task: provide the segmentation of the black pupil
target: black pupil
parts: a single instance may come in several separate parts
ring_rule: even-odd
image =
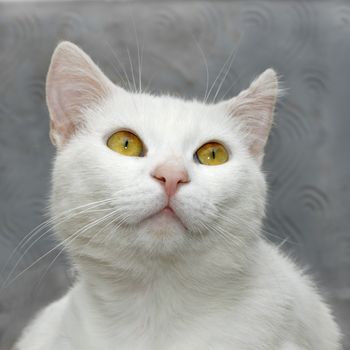
[[[124,148],[127,149],[128,147],[129,141],[127,138],[124,143]]]
[[[216,153],[214,149],[212,149],[212,158],[215,159],[216,157]]]

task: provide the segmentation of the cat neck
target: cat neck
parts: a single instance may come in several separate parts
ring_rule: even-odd
[[[95,338],[105,337],[106,330],[109,330],[108,347],[113,344],[127,342],[126,348],[138,348],[135,344],[129,345],[130,339],[141,339],[145,334],[149,334],[157,339],[170,337],[176,327],[183,327],[183,321],[193,314],[193,322],[203,317],[207,317],[210,310],[220,310],[224,311],[236,300],[241,300],[245,291],[250,288],[256,265],[259,260],[259,239],[244,250],[233,250],[229,247],[214,246],[191,254],[180,255],[176,257],[153,257],[137,255],[139,260],[133,259],[129,255],[120,256],[116,255],[114,261],[99,265],[97,261],[76,260],[80,271],[79,279],[73,290],[70,312],[74,313],[74,319],[78,318],[86,337],[93,344]]]
[[[156,257],[144,256],[143,259],[128,261],[127,257],[116,257],[113,263],[99,264],[95,261],[79,260],[80,281],[89,297],[109,305],[114,303],[118,304],[123,300],[132,302],[133,298],[150,303],[148,298],[152,298],[159,303],[167,303],[171,300],[175,303],[184,301],[184,294],[188,300],[193,298],[199,302],[203,297],[207,303],[210,298],[217,299],[218,293],[229,290],[233,293],[239,290],[257,260],[259,240],[256,241],[243,251],[233,251],[227,247],[213,247],[202,251],[198,251],[193,254],[181,255],[177,257]]]

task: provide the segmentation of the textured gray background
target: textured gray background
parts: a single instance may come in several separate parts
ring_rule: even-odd
[[[48,139],[48,117],[44,97],[44,81],[52,51],[59,40],[68,39],[82,46],[102,67],[113,80],[127,87],[126,74],[133,85],[132,73],[138,78],[138,52],[142,57],[142,83],[155,93],[165,91],[188,97],[203,97],[206,87],[206,59],[211,85],[219,74],[211,95],[213,99],[222,81],[217,99],[234,95],[247,86],[251,79],[268,67],[274,67],[283,78],[288,95],[280,101],[277,110],[276,125],[269,142],[264,166],[270,186],[268,217],[266,224],[267,236],[307,268],[319,285],[323,294],[332,305],[338,320],[347,336],[346,349],[350,349],[350,187],[349,182],[350,118],[349,114],[350,88],[350,5],[343,1],[260,1],[209,2],[175,1],[114,2],[18,3],[0,3],[0,331],[0,350],[7,350],[33,312],[65,291],[70,279],[64,260],[59,256],[51,268],[47,268],[60,250],[53,251],[22,274],[19,274],[54,246],[51,234],[42,230],[19,249],[15,250],[22,238],[45,219],[49,186],[49,175],[54,150]],[[227,65],[220,71],[233,50],[235,56],[231,67]]]

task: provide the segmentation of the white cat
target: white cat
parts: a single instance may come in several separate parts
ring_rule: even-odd
[[[249,88],[230,100],[214,104],[183,100],[169,96],[155,96],[139,92],[132,93],[112,84],[86,54],[73,44],[65,42],[58,46],[53,56],[47,80],[47,98],[51,119],[51,139],[58,149],[53,172],[52,212],[57,233],[75,265],[79,275],[76,283],[64,297],[45,308],[27,328],[15,348],[19,350],[314,350],[340,350],[340,333],[327,307],[308,278],[288,259],[261,236],[261,229],[265,206],[266,186],[261,166],[265,144],[271,127],[278,86],[276,73],[270,68],[254,81]]]

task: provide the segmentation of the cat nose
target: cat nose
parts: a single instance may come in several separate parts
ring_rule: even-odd
[[[164,185],[165,190],[166,194],[170,197],[175,194],[180,183],[188,183],[190,180],[187,171],[181,165],[172,163],[165,163],[156,167],[156,168],[151,175],[160,182]]]

